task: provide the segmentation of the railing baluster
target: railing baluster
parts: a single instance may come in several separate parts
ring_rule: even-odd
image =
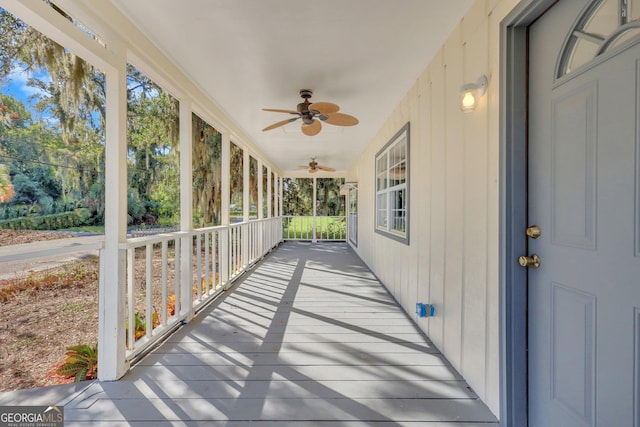
[[[232,262],[231,266],[230,275],[232,277],[234,277],[236,273],[237,257],[237,238],[236,234],[238,229],[234,226],[231,230],[231,234],[232,254],[231,260]]]
[[[196,237],[196,269],[197,273],[195,282],[197,290],[198,288],[197,295],[198,301],[200,298],[200,284],[202,280],[201,251],[202,253],[201,241],[202,237],[201,234],[197,234]]]
[[[220,277],[219,268],[219,259],[220,243],[219,232],[215,230],[211,236],[215,239],[214,241],[213,248],[212,265],[214,290],[218,290],[217,289],[219,285],[218,280],[219,275]]]
[[[178,237],[176,237],[174,243],[174,284],[175,311],[175,315],[179,315],[182,310],[182,305],[180,289],[181,287],[181,272],[180,268],[181,262],[181,239]]]
[[[127,346],[129,349],[133,349],[135,344],[135,253],[136,247],[127,250],[127,276],[128,298],[128,313]]]
[[[209,265],[209,271],[211,271],[211,291],[214,291],[216,288],[216,250],[218,243],[217,244],[216,234],[217,232],[215,230],[210,232],[211,254],[211,262]]]
[[[152,274],[153,246],[153,244],[147,244],[145,253],[146,259],[145,267],[146,273],[146,313],[145,317],[146,329],[146,334],[147,338],[151,338],[153,327],[152,297],[152,285],[153,281]]]
[[[167,305],[168,301],[168,290],[167,292],[168,285],[167,281],[168,271],[168,241],[164,240],[162,243],[162,299],[161,324],[166,325],[168,321]]]
[[[251,224],[252,232],[252,248],[253,252],[251,258],[251,263],[252,263],[257,259],[258,255],[258,245],[259,241],[258,236],[258,222],[255,222]]]
[[[207,302],[222,290],[222,274],[228,275],[226,283],[236,278],[278,243],[278,238],[282,238],[282,228],[284,223],[282,218],[269,218],[187,232],[179,232],[132,238],[122,245],[122,249],[126,250],[127,268],[126,292],[127,306],[125,321],[127,330],[125,335],[127,341],[125,358],[129,361],[150,346],[166,332],[169,326],[182,319],[190,319],[193,314],[193,307]],[[198,292],[193,293],[192,289],[194,280],[188,275],[183,276],[181,268],[191,268],[181,262],[181,257],[186,256],[192,259],[194,250],[198,285]],[[144,339],[136,339],[136,316],[142,316],[143,309],[145,321]],[[144,253],[145,274],[136,273],[136,260]],[[172,316],[172,307],[169,303],[171,290],[175,299],[175,311]],[[161,286],[161,297],[154,297],[154,286]],[[154,271],[156,251],[160,262],[159,271]],[[174,283],[170,291],[169,278],[173,271]],[[155,316],[160,316],[156,325],[154,321]],[[197,303],[194,304],[194,294],[197,294]],[[145,280],[145,286],[141,288],[141,280]],[[159,298],[161,306],[157,307]],[[144,301],[144,309],[140,308]]]
[[[209,267],[209,233],[205,232],[204,235],[205,253],[204,257],[205,277],[205,282],[203,287],[202,285],[202,290],[203,290],[202,294],[205,295],[208,293],[209,285],[210,272]],[[202,297],[201,295],[199,291],[198,296],[199,301]]]

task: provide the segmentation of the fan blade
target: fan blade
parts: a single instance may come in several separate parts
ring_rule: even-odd
[[[313,136],[319,133],[320,132],[322,127],[320,121],[314,119],[312,123],[313,124],[308,125],[303,123],[301,127],[301,129],[304,134],[308,136]]]
[[[277,112],[286,113],[299,115],[300,114],[298,111],[282,109],[275,109],[263,108],[262,111]]]
[[[318,164],[317,168],[324,171],[330,172],[334,172],[337,170],[335,169],[330,167],[319,165]]]
[[[318,170],[318,168],[311,169],[310,167],[309,172],[310,173],[316,173]]]
[[[359,123],[358,119],[350,115],[341,113],[333,113],[328,116],[325,122],[333,125],[344,126],[353,126]]]
[[[300,117],[295,117],[297,118],[293,118],[281,121],[273,124],[263,129],[263,131],[267,131],[285,125],[298,119]]]
[[[320,112],[322,114],[330,114],[335,113],[339,111],[339,107],[337,104],[326,102],[317,102],[309,105],[309,110],[312,110]]]

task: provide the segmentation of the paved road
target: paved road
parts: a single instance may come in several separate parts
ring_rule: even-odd
[[[0,247],[0,280],[24,276],[30,273],[44,270],[58,266],[62,264],[98,255],[98,249],[104,240],[104,235],[91,235],[29,243]]]

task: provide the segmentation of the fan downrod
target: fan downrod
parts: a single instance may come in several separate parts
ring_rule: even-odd
[[[313,122],[313,114],[310,112],[309,107],[310,104],[309,99],[313,94],[312,90],[305,89],[300,90],[300,96],[305,100],[297,105],[297,110],[300,114],[303,122],[307,125],[311,125]]]

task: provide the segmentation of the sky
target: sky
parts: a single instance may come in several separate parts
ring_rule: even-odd
[[[42,93],[45,93],[36,88],[27,85],[28,80],[32,74],[24,71],[18,67],[14,67],[12,71],[1,83],[0,89],[2,92],[14,97],[27,104],[29,104],[28,97]],[[43,70],[33,74],[33,76],[46,79],[47,82],[51,80],[47,72]]]
[[[24,103],[27,108],[32,114],[34,119],[41,117],[46,120],[47,118],[40,113],[35,111],[31,106],[35,102],[29,99],[32,97],[41,94],[46,96],[46,93],[37,88],[27,85],[28,79],[32,76],[43,79],[47,82],[51,80],[48,73],[44,70],[41,70],[35,73],[26,72],[21,68],[15,66],[11,73],[4,79],[0,83],[0,92],[13,97]]]

